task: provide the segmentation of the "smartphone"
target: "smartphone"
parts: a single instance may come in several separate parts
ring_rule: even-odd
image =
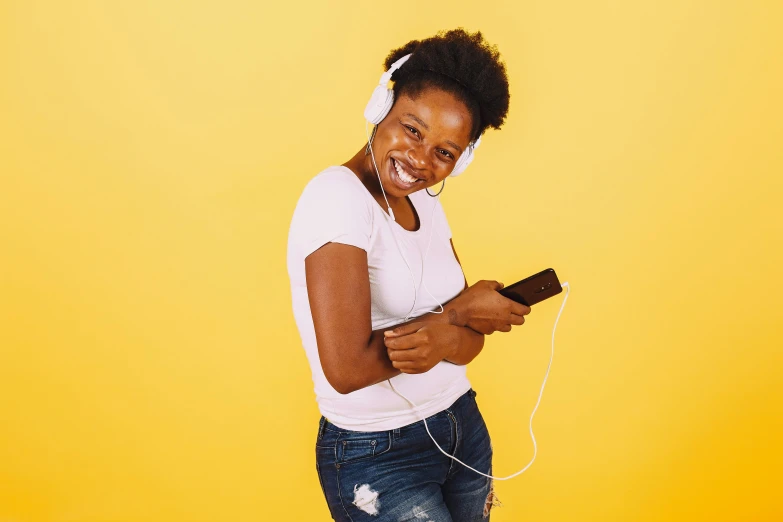
[[[540,272],[499,290],[500,294],[512,300],[525,305],[530,306],[562,292],[562,287],[553,268],[548,268]]]

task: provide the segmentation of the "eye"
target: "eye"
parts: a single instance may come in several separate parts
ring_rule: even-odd
[[[414,136],[419,137],[419,133],[417,129],[409,125],[405,125],[404,123],[405,128],[414,135]]]
[[[450,152],[444,149],[440,149],[438,152],[445,157],[451,159],[455,158],[454,157]]]

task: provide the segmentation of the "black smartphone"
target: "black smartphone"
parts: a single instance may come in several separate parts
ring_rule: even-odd
[[[499,290],[500,294],[519,303],[530,306],[562,292],[562,286],[557,277],[555,272],[552,268],[548,268],[540,272]]]

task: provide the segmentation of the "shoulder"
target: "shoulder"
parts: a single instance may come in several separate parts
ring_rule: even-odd
[[[334,166],[321,171],[306,184],[300,199],[317,199],[328,204],[339,203],[354,206],[366,206],[369,193],[355,174],[345,167],[338,167]]]
[[[289,245],[296,245],[300,250],[303,258],[327,242],[337,242],[356,246],[365,250],[369,248],[374,223],[372,209],[369,204],[372,198],[356,175],[345,167],[330,167],[319,173],[307,183],[296,206],[289,230]]]
[[[329,167],[319,173],[306,184],[298,201],[295,212],[295,220],[300,218],[310,222],[314,219],[344,222],[359,218],[365,222],[371,222],[372,208],[369,202],[372,198],[362,183],[354,173],[345,167]]]

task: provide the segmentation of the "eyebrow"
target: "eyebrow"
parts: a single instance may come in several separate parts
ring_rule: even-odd
[[[409,117],[422,126],[426,130],[430,130],[429,126],[422,120],[418,117],[411,113],[406,113],[403,115]],[[445,142],[461,153],[462,152],[462,148],[453,142],[449,140],[445,140]]]

